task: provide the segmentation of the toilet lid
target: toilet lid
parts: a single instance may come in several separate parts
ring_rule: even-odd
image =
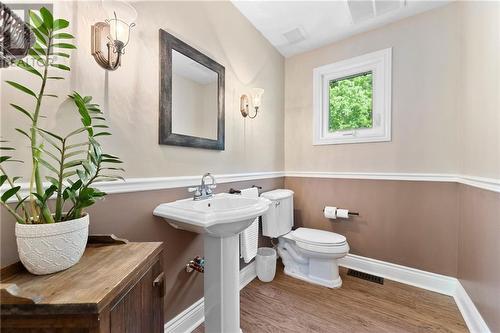
[[[332,246],[341,245],[346,243],[346,237],[342,236],[342,235],[331,232],[321,230],[306,228],[298,228],[292,232],[293,238],[297,240],[302,242],[311,244],[328,245]]]

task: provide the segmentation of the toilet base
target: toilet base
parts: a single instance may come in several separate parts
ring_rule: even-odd
[[[338,260],[346,255],[349,249],[347,243],[344,248],[339,248],[339,253],[321,253],[308,251],[300,248],[291,240],[281,237],[277,249],[280,256],[285,267],[284,271],[286,275],[311,283],[331,288],[338,288],[343,284],[339,274]]]
[[[296,278],[306,282],[330,288],[340,288],[342,285],[342,280],[340,276],[337,279],[333,280],[322,280],[302,274],[299,272],[291,272],[285,265],[284,272],[285,274],[294,278]]]

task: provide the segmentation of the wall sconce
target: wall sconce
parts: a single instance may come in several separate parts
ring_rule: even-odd
[[[243,117],[247,117],[247,116],[251,119],[255,118],[257,115],[262,102],[262,96],[264,92],[264,89],[260,88],[256,88],[252,89],[252,103],[254,110],[255,108],[255,113],[252,117],[250,114],[249,107],[249,99],[247,95],[242,95],[240,99],[240,110],[242,114]]]
[[[113,71],[117,69],[121,64],[121,58],[130,39],[130,34],[131,28],[135,26],[134,21],[137,15],[135,9],[130,5],[120,1],[107,1],[103,3],[104,10],[109,18],[102,22],[98,22],[91,26],[91,54],[99,65],[105,69]]]

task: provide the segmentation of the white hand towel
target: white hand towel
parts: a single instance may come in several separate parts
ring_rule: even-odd
[[[243,231],[240,235],[240,253],[243,258],[245,263],[249,263],[257,254],[258,242],[259,218],[257,217],[249,227]],[[255,198],[259,196],[258,189],[256,188],[249,188],[241,190],[241,195],[245,197]]]

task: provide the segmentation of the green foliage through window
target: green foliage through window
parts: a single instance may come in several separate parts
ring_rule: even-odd
[[[329,132],[353,129],[366,128],[372,128],[372,73],[369,72],[345,78],[330,81],[329,98]]]

